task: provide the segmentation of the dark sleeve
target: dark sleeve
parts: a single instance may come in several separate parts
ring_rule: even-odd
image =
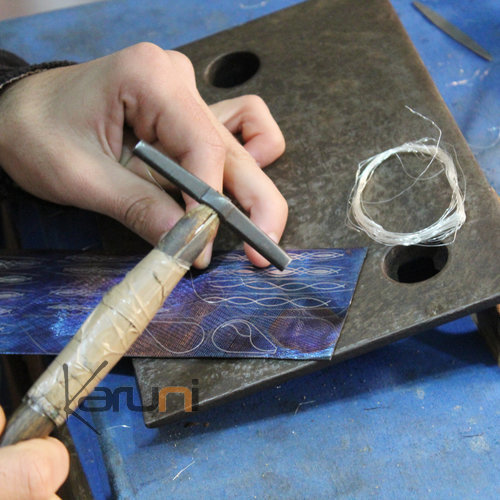
[[[13,53],[0,49],[0,91],[8,85],[24,77],[52,68],[66,66],[75,64],[69,61],[55,61],[32,65],[22,59]]]

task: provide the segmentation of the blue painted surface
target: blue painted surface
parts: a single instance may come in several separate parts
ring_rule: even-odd
[[[500,497],[500,408],[500,383],[497,369],[469,317],[358,358],[206,412],[191,415],[185,421],[156,430],[145,429],[141,414],[121,408],[117,413],[92,413],[92,423],[102,431],[99,438],[73,417],[69,423],[97,498],[110,498],[113,491],[123,498],[194,498],[279,498],[366,498],[471,498],[492,499]],[[142,1],[118,0],[114,2],[0,23],[0,46],[14,50],[34,62],[57,58],[83,60],[106,54],[145,38],[169,49],[297,2],[289,1]],[[429,24],[406,0],[391,0],[490,182],[500,191],[499,152],[500,123],[499,42],[500,3],[496,0],[478,2],[425,0],[428,4],[485,46],[494,55],[494,62],[486,63]],[[138,397],[130,366],[124,364],[104,381],[104,387],[131,386]]]
[[[149,41],[166,48],[173,48],[301,2],[302,0],[226,0],[206,2],[202,0],[112,0],[44,14],[0,22],[0,47],[17,53],[33,63],[57,59],[82,61],[105,55],[140,41]],[[484,0],[480,2],[427,0],[425,3],[475,39],[493,55],[493,62],[485,61],[444,34],[423,17],[407,0],[392,0],[393,5],[454,117],[491,184],[500,194],[500,170],[497,165],[500,153],[500,3],[496,0]]]
[[[470,319],[465,318],[357,358],[205,412],[192,413],[183,421],[157,429],[146,429],[141,413],[127,410],[123,394],[118,412],[79,412],[102,433],[99,437],[71,416],[69,425],[85,465],[96,465],[91,473],[96,498],[110,498],[111,491],[120,492],[122,498],[301,498],[420,498],[457,499],[470,498],[493,499],[500,497],[500,447],[500,389],[498,369]],[[136,405],[140,403],[131,367],[123,363],[120,369],[107,377],[104,383],[106,388],[132,387]],[[98,449],[103,450],[111,484],[103,482],[102,465],[97,465],[95,454]]]
[[[408,1],[392,0],[394,6],[428,70],[479,163],[493,187],[500,194],[500,2],[493,0],[470,2],[462,0],[450,0],[445,2],[437,0],[425,0],[424,3],[473,38],[493,56],[493,60],[489,62],[481,58],[446,35],[424,18]]]
[[[114,0],[5,21],[0,24],[0,47],[15,52],[33,63],[57,59],[65,59],[82,61],[102,56],[141,41],[148,41],[159,45],[167,49],[176,47],[238,25],[297,3],[304,0],[273,0],[269,1],[241,0],[204,1],[198,0]]]

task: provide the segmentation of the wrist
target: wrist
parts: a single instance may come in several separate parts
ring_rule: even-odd
[[[61,60],[63,61],[55,61],[31,65],[28,64],[24,65],[18,65],[11,67],[3,67],[0,73],[0,95],[7,87],[20,80],[26,77],[54,68],[67,66],[76,64],[74,62]]]

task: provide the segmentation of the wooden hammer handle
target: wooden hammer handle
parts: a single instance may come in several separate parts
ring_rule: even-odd
[[[185,216],[162,240],[153,250],[130,271],[121,282],[109,290],[72,339],[30,389],[24,399],[23,403],[10,420],[2,440],[2,446],[22,440],[49,434],[54,425],[61,425],[128,350],[147,326],[170,293],[187,271],[195,259],[215,234],[218,218],[214,211],[205,205],[200,205]]]

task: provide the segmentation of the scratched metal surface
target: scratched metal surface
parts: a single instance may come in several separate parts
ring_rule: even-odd
[[[500,295],[498,264],[500,211],[497,200],[391,6],[388,1],[359,2],[318,0],[305,3],[181,48],[194,62],[202,95],[211,102],[246,93],[258,93],[268,102],[288,141],[287,153],[268,171],[290,203],[290,219],[283,241],[285,247],[370,246],[369,252],[349,314],[332,360],[333,363],[362,353],[395,340],[495,303]],[[400,283],[390,279],[384,269],[404,265],[401,255],[390,262],[386,257],[388,249],[345,226],[345,210],[358,162],[390,147],[426,136],[436,137],[436,130],[427,122],[408,112],[406,104],[438,123],[447,148],[453,151],[462,169],[467,186],[467,221],[444,256],[445,265],[434,277],[415,283]],[[151,387],[188,384],[193,378],[205,381],[200,393],[200,408],[206,407],[297,375],[324,367],[326,362],[235,360],[146,360],[134,361],[142,396],[147,404]],[[438,176],[421,189],[392,203],[374,206],[373,215],[386,227],[393,230],[411,231],[428,224],[440,215],[450,200],[443,178]],[[250,51],[261,60],[258,72],[243,84],[230,88],[217,88],[210,83],[208,67],[221,55],[236,51]],[[386,168],[383,188],[370,194],[383,199],[392,196],[408,185],[408,178],[392,163]],[[147,425],[158,425],[183,414],[180,404],[161,413],[156,410],[144,413]],[[218,243],[220,247],[233,247],[237,241],[227,234]],[[410,266],[429,260],[415,250],[410,259]]]
[[[188,358],[225,358],[330,359],[340,334],[366,253],[364,248],[289,251],[292,261],[284,272],[271,267],[255,270],[242,251],[228,252],[213,256],[210,268],[204,273],[191,269],[174,289],[143,333],[125,355],[132,357]],[[139,256],[125,257],[84,253],[51,254],[34,253],[27,256],[0,256],[0,354],[57,354],[67,345],[106,292],[122,280],[127,272],[141,260]]]

